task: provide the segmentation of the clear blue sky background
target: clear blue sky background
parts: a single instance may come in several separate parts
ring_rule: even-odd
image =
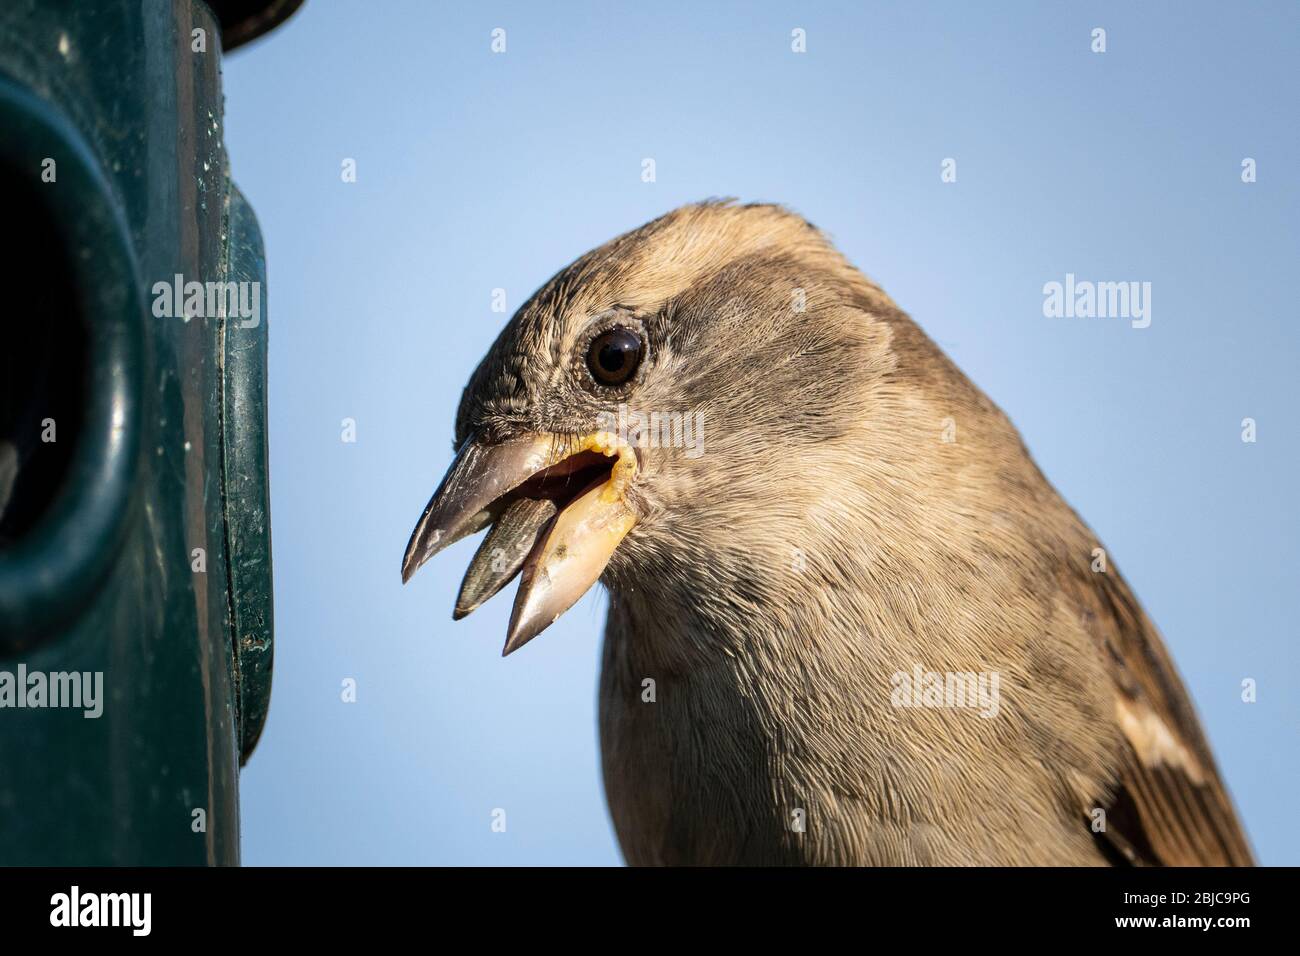
[[[1300,864],[1295,808],[1300,785],[1300,641],[1294,612],[1300,567],[1296,188],[1299,37],[1295,4],[944,4],[450,4],[314,0],[279,31],[225,62],[226,136],[235,176],[261,218],[269,266],[271,471],[275,557],[276,673],[268,727],[242,779],[246,863],[619,863],[599,783],[594,685],[605,597],[597,589],[539,639],[506,661],[499,658],[513,589],[454,626],[449,611],[475,542],[457,544],[403,589],[397,567],[410,530],[449,460],[453,413],[466,378],[507,317],[490,311],[492,288],[506,288],[511,312],[552,273],[584,251],[681,203],[717,195],[784,202],[829,232],[844,252],[891,293],[1016,422],[1046,474],[1094,528],[1168,639],[1263,862]],[[1070,271],[1083,279],[1151,281],[1153,324],[1143,331],[1116,320],[1044,319],[1041,287]],[[507,29],[507,54],[489,52],[492,28]],[[1106,28],[1108,52],[1090,53],[1090,30]],[[1242,158],[1258,160],[1258,183],[1241,183]],[[958,182],[940,183],[943,158],[957,158]],[[1239,440],[1245,416],[1258,421],[1258,443]],[[792,28],[807,30],[807,53],[790,52]],[[641,182],[642,158],[657,160],[657,183]],[[357,420],[356,444],[339,440],[344,417]],[[1240,701],[1245,677],[1258,680],[1258,702]],[[507,833],[490,831],[492,809],[507,810]],[[357,160],[357,183],[340,181],[343,158]],[[343,679],[358,681],[357,703],[340,701]]]

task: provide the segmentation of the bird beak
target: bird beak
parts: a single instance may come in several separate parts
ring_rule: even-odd
[[[615,549],[636,523],[636,515],[624,496],[638,468],[634,450],[610,433],[600,432],[584,436],[536,434],[488,445],[472,436],[464,443],[412,533],[402,563],[403,582],[442,548],[491,524],[493,529],[477,552],[465,577],[453,616],[458,619],[470,613],[523,570],[503,653],[509,654],[533,638],[573,605],[598,579]]]

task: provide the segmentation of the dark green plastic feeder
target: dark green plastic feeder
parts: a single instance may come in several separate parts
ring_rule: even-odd
[[[222,137],[221,52],[271,29],[296,9],[301,0],[242,3],[10,0],[0,7],[0,202],[10,240],[0,266],[8,299],[0,333],[0,864],[233,864],[238,862],[238,769],[257,743],[269,703],[272,654],[272,585],[266,438],[267,302],[263,245],[255,217],[230,178]]]

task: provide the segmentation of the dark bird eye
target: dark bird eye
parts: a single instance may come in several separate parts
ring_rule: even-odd
[[[607,386],[619,385],[629,380],[635,372],[641,360],[643,345],[641,338],[635,331],[622,326],[609,329],[595,338],[589,347],[587,358],[589,368],[596,381]]]

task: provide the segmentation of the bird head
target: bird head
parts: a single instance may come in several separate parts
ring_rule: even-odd
[[[609,587],[651,587],[656,580],[715,577],[730,569],[734,581],[755,581],[754,567],[788,566],[810,524],[834,527],[838,509],[856,496],[845,467],[871,472],[854,439],[891,405],[874,396],[894,365],[893,325],[878,318],[896,311],[884,293],[844,260],[817,229],[782,207],[711,202],[683,207],[591,251],[558,273],[517,311],[471,376],[456,416],[454,461],[414,529],[401,566],[404,581],[444,546],[491,525],[466,575],[454,616],[466,615],[521,572],[504,653],[514,651],[554,621],[602,576]],[[829,494],[837,481],[848,491]]]

